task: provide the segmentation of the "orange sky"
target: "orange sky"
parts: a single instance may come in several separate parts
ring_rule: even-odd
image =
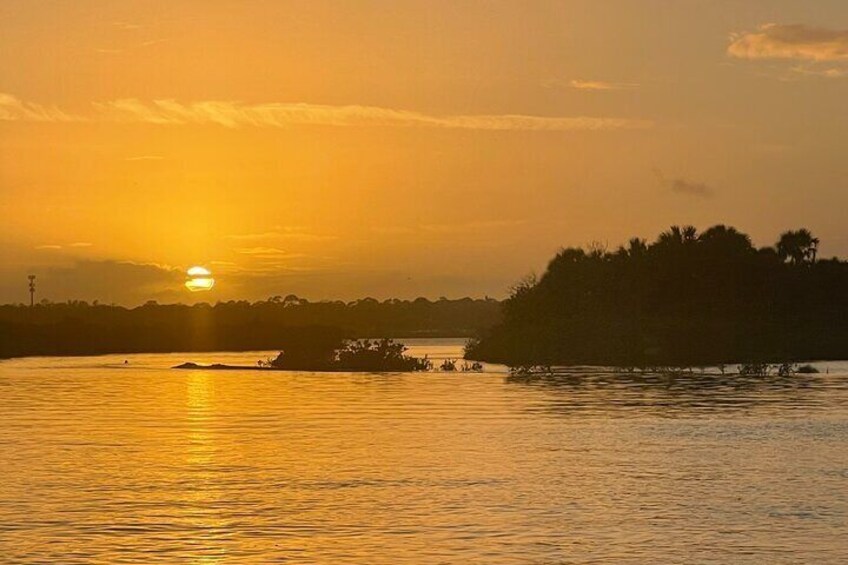
[[[532,2],[112,1],[45,2],[6,0],[0,12],[0,302],[26,301],[26,273],[38,274],[40,298],[121,302],[256,299],[293,292],[309,298],[502,296],[510,283],[541,268],[558,247],[599,241],[614,246],[634,235],[651,237],[672,223],[734,224],[762,244],[774,242],[781,230],[806,225],[821,238],[824,255],[848,255],[846,134],[848,87],[848,6],[842,1],[650,0]],[[197,263],[212,268],[218,281],[213,292],[189,295],[182,287],[184,269]]]

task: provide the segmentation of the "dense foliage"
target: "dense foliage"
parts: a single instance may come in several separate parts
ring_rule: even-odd
[[[369,298],[352,302],[311,302],[292,295],[254,303],[243,301],[193,305],[160,305],[154,302],[132,309],[115,306],[77,302],[29,306],[0,306],[0,358],[28,355],[82,355],[112,353],[282,349],[301,329],[316,326],[335,329],[332,333],[338,337],[369,337],[382,336],[405,337],[469,336],[497,322],[500,317],[500,303],[492,299],[429,300],[422,298],[412,301],[390,300],[382,302]]]
[[[389,371],[393,372],[424,371],[431,368],[431,363],[426,359],[421,359],[406,355],[407,349],[405,345],[386,338],[378,340],[336,340],[326,336],[322,339],[301,339],[291,342],[289,346],[276,357],[265,362],[260,362],[260,366],[277,369],[324,371]]]
[[[848,263],[835,259],[817,260],[818,240],[805,229],[785,233],[774,247],[756,249],[747,235],[720,224],[700,234],[692,227],[672,228],[650,244],[637,238],[612,253],[602,249],[565,248],[552,260],[542,278],[527,280],[516,286],[504,306],[504,321],[467,346],[467,357],[513,365],[561,365],[584,364],[647,367],[677,365],[701,365],[741,362],[847,358],[848,354]]]

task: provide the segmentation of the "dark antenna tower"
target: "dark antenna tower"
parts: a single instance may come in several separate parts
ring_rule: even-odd
[[[36,276],[34,275],[28,275],[29,284],[30,300],[30,306],[32,307],[34,304],[34,296],[36,288],[35,282]]]

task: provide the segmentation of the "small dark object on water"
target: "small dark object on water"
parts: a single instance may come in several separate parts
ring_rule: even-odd
[[[255,369],[258,367],[248,366],[229,365],[221,364],[202,365],[192,362],[186,362],[171,368],[176,369],[195,369],[218,370],[236,370]]]

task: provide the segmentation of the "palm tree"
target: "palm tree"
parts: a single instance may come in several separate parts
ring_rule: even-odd
[[[668,230],[661,233],[657,241],[660,245],[675,246],[694,243],[697,239],[697,229],[693,226],[689,225],[682,228],[679,226],[673,226]]]
[[[648,248],[647,243],[644,239],[638,238],[633,238],[629,240],[628,247],[625,252],[631,257],[639,257],[644,256]]]
[[[716,225],[703,232],[698,239],[706,248],[711,250],[719,256],[726,257],[737,257],[754,251],[749,235],[738,232],[735,228],[722,225]]]
[[[810,231],[805,228],[793,231],[791,230],[782,234],[776,246],[777,253],[782,260],[788,260],[793,264],[814,263],[817,255],[817,247],[819,243],[819,239],[814,237]]]

